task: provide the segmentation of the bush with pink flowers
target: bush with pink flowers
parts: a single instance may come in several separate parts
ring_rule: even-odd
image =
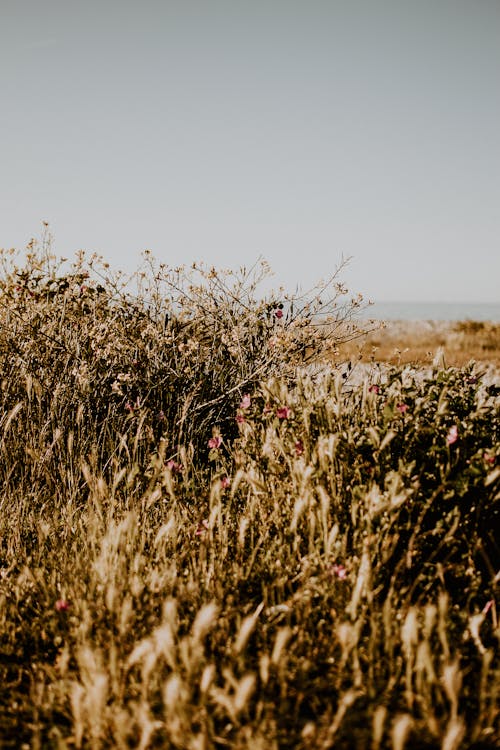
[[[146,251],[143,268],[130,276],[112,272],[100,257],[79,255],[71,268],[51,255],[51,238],[47,229],[41,245],[33,242],[23,265],[16,265],[17,257],[4,252],[0,259],[3,271],[0,281],[0,374],[4,382],[3,407],[6,411],[27,400],[29,406],[13,424],[6,441],[16,443],[21,433],[35,452],[44,450],[58,429],[72,424],[72,447],[79,452],[88,452],[95,443],[100,446],[98,465],[112,467],[124,453],[104,454],[110,427],[134,444],[134,453],[142,459],[161,440],[167,442],[169,457],[176,460],[180,445],[193,446],[197,457],[206,446],[215,424],[228,434],[236,434],[234,410],[263,377],[293,374],[297,364],[316,359],[340,342],[363,334],[353,315],[362,307],[360,298],[349,298],[339,278],[343,263],[330,279],[303,295],[259,291],[271,272],[264,260],[250,269],[217,271],[196,264],[176,269],[157,263]],[[52,452],[48,452],[45,479],[54,471]],[[65,492],[63,485],[59,476],[55,484]],[[58,453],[66,450],[59,440]],[[37,428],[40,423],[45,426],[41,435]]]

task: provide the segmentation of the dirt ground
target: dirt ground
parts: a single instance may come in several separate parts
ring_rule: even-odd
[[[408,364],[423,365],[430,364],[437,358],[448,366],[463,366],[472,360],[493,365],[500,369],[500,324],[480,321],[446,322],[437,321],[390,321],[384,324],[378,324],[378,329],[359,339],[343,344],[339,348],[340,359],[357,359],[363,362],[384,362],[392,364]]]

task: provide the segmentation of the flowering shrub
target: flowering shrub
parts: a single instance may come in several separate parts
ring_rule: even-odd
[[[7,411],[19,404],[29,404],[12,423],[6,442],[16,446],[20,468],[25,442],[36,454],[45,452],[59,429],[65,431],[72,425],[72,447],[84,454],[99,444],[98,465],[112,469],[120,459],[131,460],[129,445],[133,446],[134,459],[142,459],[155,449],[160,438],[168,443],[167,459],[178,462],[179,445],[193,446],[195,459],[205,460],[204,449],[216,425],[229,439],[237,434],[235,411],[240,403],[239,421],[248,407],[249,392],[263,376],[292,374],[297,364],[331,349],[336,341],[360,335],[362,331],[350,318],[360,307],[360,299],[345,300],[346,289],[337,280],[338,273],[303,298],[283,292],[259,297],[259,287],[271,272],[264,261],[249,270],[219,272],[194,264],[190,269],[157,265],[149,253],[145,254],[144,267],[129,279],[111,272],[99,257],[79,255],[69,271],[51,255],[50,235],[46,232],[41,248],[32,242],[24,267],[18,267],[8,253],[2,255],[3,276],[0,280],[0,373],[5,385],[2,407]],[[50,489],[59,488],[63,497],[67,490],[55,468],[53,451],[48,452],[43,482],[51,475]],[[110,427],[123,436],[122,448],[112,454],[104,452]],[[66,451],[65,441],[58,442],[57,452]],[[40,478],[30,477],[35,486]]]
[[[461,607],[479,596],[492,596],[496,585],[492,573],[500,568],[500,539],[495,529],[500,526],[499,471],[496,465],[500,451],[499,399],[480,389],[480,378],[471,377],[472,369],[440,371],[423,378],[395,368],[388,370],[386,383],[374,389],[368,383],[349,394],[339,391],[339,376],[328,376],[322,388],[300,378],[290,393],[276,381],[270,381],[251,399],[255,409],[240,440],[242,460],[248,472],[249,457],[253,456],[252,473],[267,485],[276,480],[275,493],[294,497],[301,492],[292,468],[295,460],[307,452],[307,475],[316,504],[327,491],[330,511],[341,532],[352,533],[353,513],[360,524],[363,517],[371,533],[375,533],[372,560],[382,559],[380,587],[385,592],[389,584],[408,594],[409,603],[442,587],[444,581],[453,588]],[[270,399],[279,403],[286,399],[293,407],[268,408]]]

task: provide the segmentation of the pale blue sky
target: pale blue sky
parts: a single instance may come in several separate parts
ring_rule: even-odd
[[[329,274],[343,254],[355,256],[345,277],[353,290],[379,300],[500,301],[500,0],[244,0],[0,0],[0,246],[23,247],[47,219],[55,235],[57,254],[70,255],[80,247],[102,253],[113,266],[131,269],[138,264],[140,251],[149,247],[161,261],[174,264],[199,260],[218,266],[250,264],[261,254],[272,264],[278,282],[307,285]]]

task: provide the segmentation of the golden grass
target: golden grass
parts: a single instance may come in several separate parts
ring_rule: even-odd
[[[447,323],[437,322],[399,322],[388,322],[386,326],[370,333],[364,338],[339,345],[338,359],[359,359],[365,362],[376,361],[397,364],[427,365],[432,363],[436,356],[442,354],[447,366],[462,367],[472,360],[483,363],[489,363],[500,367],[500,324],[492,322],[468,321]]]
[[[233,288],[213,271],[179,291],[179,274],[155,272],[143,297],[130,298],[111,280],[98,287],[85,268],[66,278],[37,263],[0,281],[0,349],[0,747],[5,750],[129,750],[457,750],[500,746],[500,640],[498,586],[500,578],[500,428],[498,387],[483,378],[481,367],[367,371],[356,387],[334,369],[309,374],[294,365],[308,346],[319,356],[340,331],[313,328],[310,316],[285,316],[276,298],[259,303],[244,280]],[[488,343],[489,329],[469,325],[453,333],[464,340]],[[163,278],[168,293],[179,292],[173,302],[158,285]]]

